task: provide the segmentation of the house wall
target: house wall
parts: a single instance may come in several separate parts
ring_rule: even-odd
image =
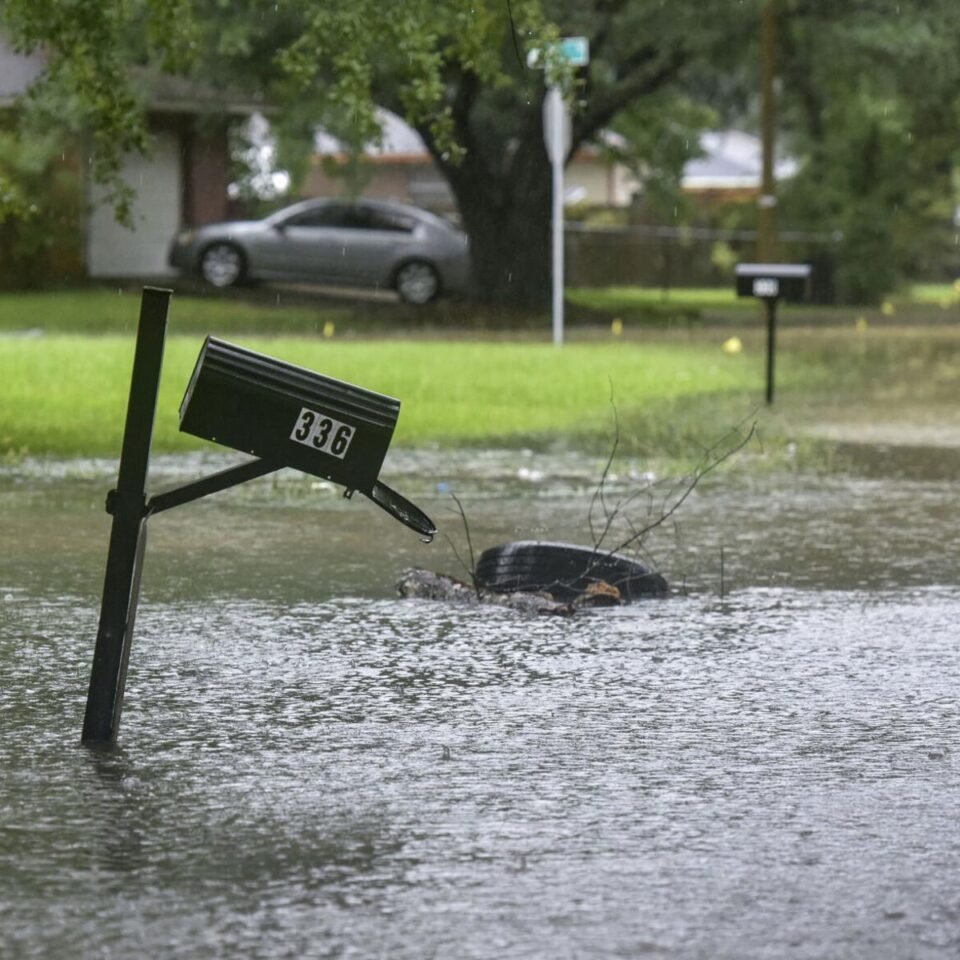
[[[360,191],[364,197],[405,202],[436,210],[455,212],[456,205],[448,184],[432,162],[424,154],[424,158],[400,157],[374,158],[364,165],[369,178]],[[565,190],[569,202],[601,206],[627,206],[638,185],[625,168],[604,163],[591,156],[576,157],[568,164],[565,174]],[[303,197],[336,197],[344,194],[346,185],[343,179],[329,174],[320,158],[316,157],[302,189]]]
[[[168,246],[181,225],[182,176],[181,171],[181,141],[175,129],[164,128],[155,132],[153,149],[149,156],[130,154],[123,163],[122,177],[136,192],[131,208],[133,229],[119,225],[100,185],[92,184],[89,189],[90,211],[87,234],[87,266],[90,277],[164,276],[172,273],[167,261]]]
[[[567,165],[564,175],[565,196],[568,202],[600,206],[618,206],[614,169],[609,165],[592,160],[575,157]]]
[[[89,189],[90,208],[87,235],[87,266],[90,277],[168,276],[173,272],[166,262],[172,237],[185,225],[198,225],[227,219],[229,168],[226,124],[222,121],[175,114],[159,114],[150,121],[155,144],[149,156],[130,155],[124,162],[122,177],[136,192],[132,210],[134,230],[118,224],[101,188],[94,184]]]
[[[450,211],[456,209],[452,194],[446,182],[431,161],[426,158],[422,160],[392,160],[388,162],[372,161],[365,165],[365,173],[369,174],[369,180],[365,183],[361,192],[365,197],[411,203],[432,209]],[[315,159],[303,187],[302,194],[306,197],[338,197],[344,194],[347,185],[343,178],[329,174],[319,157]]]

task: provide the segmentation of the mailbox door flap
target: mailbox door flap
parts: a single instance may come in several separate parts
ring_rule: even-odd
[[[428,516],[411,502],[378,479],[369,491],[361,491],[365,496],[400,522],[412,529],[425,538],[433,539],[437,531],[436,526]]]

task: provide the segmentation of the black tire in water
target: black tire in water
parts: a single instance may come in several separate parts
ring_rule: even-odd
[[[668,588],[664,578],[641,563],[626,557],[571,544],[535,541],[515,541],[485,550],[477,561],[475,575],[479,588],[499,593],[544,591],[563,603],[577,599],[592,583],[604,582],[618,589],[623,599],[629,602],[643,598],[664,596]]]

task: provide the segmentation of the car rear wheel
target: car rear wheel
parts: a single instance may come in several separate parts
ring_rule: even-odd
[[[232,244],[226,243],[215,243],[206,248],[200,259],[200,271],[204,280],[216,287],[228,287],[240,283],[244,276],[246,267],[244,256],[241,250]]]
[[[430,264],[424,261],[411,261],[400,267],[395,276],[395,286],[400,296],[405,302],[418,305],[426,304],[432,300],[438,295],[440,288],[440,280],[436,269]]]

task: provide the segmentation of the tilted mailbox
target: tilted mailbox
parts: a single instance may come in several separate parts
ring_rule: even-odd
[[[346,497],[356,490],[429,541],[437,528],[424,512],[380,481],[379,474],[399,417],[399,400],[209,337],[204,343],[180,407],[180,430],[251,455],[256,458],[149,498],[146,493],[148,457],[156,405],[170,291],[145,288],[116,490],[107,495],[107,510],[113,517],[101,611],[82,738],[86,743],[109,743],[116,739],[137,603],[148,519],[155,514],[284,467],[291,467],[345,486]]]
[[[344,486],[347,497],[356,489],[425,537],[434,533],[433,523],[415,507],[378,479],[399,416],[400,401],[209,336],[203,345],[180,408],[180,430],[253,455],[267,462],[294,468]]]
[[[800,301],[807,298],[811,268],[808,264],[742,263],[735,267],[737,296],[742,297],[753,297],[765,301],[767,317],[767,367],[766,400],[769,405],[773,402],[774,388],[774,370],[776,319],[776,307],[779,300]]]
[[[377,479],[399,415],[400,401],[254,352],[208,336],[201,351],[180,408],[180,428],[184,432],[307,472],[353,489],[369,490]]]

